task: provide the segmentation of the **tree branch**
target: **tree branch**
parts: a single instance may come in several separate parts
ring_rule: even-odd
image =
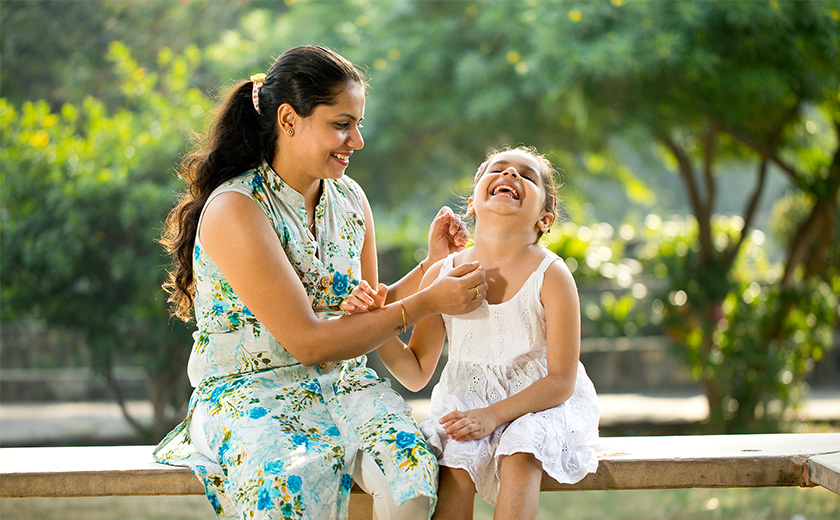
[[[716,196],[716,186],[713,174],[713,167],[715,147],[715,139],[718,132],[717,124],[713,123],[706,130],[704,138],[704,161],[703,170],[707,196],[706,205],[706,213],[712,216],[714,209],[714,204]]]
[[[760,163],[758,174],[758,183],[744,212],[744,224],[740,234],[738,241],[729,245],[726,250],[723,257],[723,266],[728,270],[734,261],[740,248],[747,236],[758,207],[758,203],[765,187],[768,167],[768,161],[766,158]]]
[[[695,178],[693,165],[684,150],[677,145],[670,136],[661,133],[658,138],[672,154],[676,159],[679,167],[679,171],[686,187],[693,212],[697,219],[699,228],[700,250],[700,265],[706,265],[711,257],[713,244],[711,233],[710,213],[708,211],[708,205],[703,201]]]

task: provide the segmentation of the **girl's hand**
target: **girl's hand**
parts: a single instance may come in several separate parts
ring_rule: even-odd
[[[349,314],[365,312],[381,308],[385,303],[388,289],[385,284],[380,283],[375,292],[366,280],[362,280],[359,285],[352,290],[350,294],[341,305],[340,308]]]
[[[456,411],[451,412],[441,418],[439,422],[442,426],[445,433],[452,439],[458,441],[477,440],[488,436],[501,424],[496,416],[488,407],[469,410],[464,412]]]
[[[450,207],[444,206],[440,210],[431,224],[430,229],[428,243],[428,256],[426,266],[428,266],[452,253],[462,251],[465,247],[470,237],[466,224],[461,220],[460,216],[456,215]]]

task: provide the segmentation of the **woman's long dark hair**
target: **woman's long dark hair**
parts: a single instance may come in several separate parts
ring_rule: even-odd
[[[211,193],[224,182],[258,166],[264,162],[272,164],[276,151],[277,129],[277,108],[284,103],[291,105],[299,116],[308,117],[318,105],[333,105],[338,95],[352,84],[367,85],[364,75],[350,62],[335,52],[319,46],[302,46],[288,50],[273,63],[259,92],[260,114],[255,110],[251,96],[253,84],[250,80],[236,85],[220,105],[207,133],[194,150],[185,156],[180,167],[179,175],[188,185],[167,217],[160,242],[172,257],[172,264],[163,287],[169,295],[170,313],[185,321],[190,321],[194,295],[193,254],[200,214]]]

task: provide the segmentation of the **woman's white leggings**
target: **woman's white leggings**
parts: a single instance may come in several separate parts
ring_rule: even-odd
[[[402,505],[398,506],[393,499],[389,483],[387,479],[372,456],[365,452],[360,450],[355,458],[353,478],[365,492],[371,495],[373,499],[373,520],[427,520],[430,515],[431,501],[429,497],[421,496],[405,501]]]
[[[365,492],[371,495],[373,499],[373,520],[427,520],[430,515],[431,501],[429,497],[421,496],[408,500],[398,507],[392,496],[389,483],[372,456],[360,450],[355,458],[353,473],[353,478]],[[216,460],[207,442],[203,426],[206,420],[206,409],[202,406],[196,406],[190,424],[190,434],[192,442],[198,451],[212,460]]]

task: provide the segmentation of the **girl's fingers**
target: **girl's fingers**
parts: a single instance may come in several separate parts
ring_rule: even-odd
[[[368,306],[365,302],[359,299],[356,295],[351,293],[345,300],[341,305],[340,308],[346,312],[351,313],[358,310],[366,310]]]
[[[445,425],[447,423],[455,421],[463,418],[466,416],[461,412],[457,411],[453,411],[445,415],[439,420],[440,424]]]

